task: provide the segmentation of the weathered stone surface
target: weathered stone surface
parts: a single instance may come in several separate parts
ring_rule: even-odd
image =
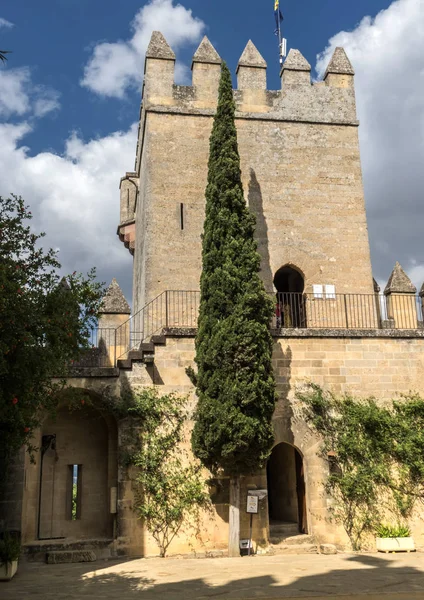
[[[422,299],[424,296],[424,282],[423,285],[421,287],[419,294]]]
[[[102,314],[130,314],[131,310],[129,305],[116,279],[114,278],[108,288],[104,297],[102,301],[101,306],[99,313]]]
[[[304,544],[294,545],[280,544],[278,545],[273,545],[273,549],[275,554],[279,555],[284,554],[291,554],[295,555],[302,554],[318,554],[318,546],[315,544]]]
[[[284,62],[282,69],[285,70],[289,70],[306,71],[311,72],[311,66],[304,56],[303,56],[299,50],[295,49],[290,49],[290,50],[286,59]]]
[[[321,554],[328,555],[334,555],[338,553],[337,547],[333,544],[321,544],[319,547],[319,551]]]
[[[263,68],[267,69],[267,63],[251,40],[249,40],[239,60],[237,70],[242,66],[250,67]]]
[[[376,293],[380,293],[381,289],[379,285],[375,279],[376,278],[373,278],[374,292]]]
[[[325,77],[329,74],[339,74],[354,75],[355,73],[350,61],[343,47],[336,47],[332,57],[326,71]]]
[[[46,555],[47,564],[81,563],[82,562],[94,562],[96,559],[96,555],[94,551],[80,550],[73,551],[60,551],[48,552]]]
[[[395,266],[391,274],[384,292],[386,295],[399,293],[414,294],[418,291],[411,281],[402,268],[398,261]]]
[[[198,62],[202,63],[215,64],[221,64],[222,60],[221,58],[207,36],[204,36],[200,44],[193,57],[193,63]]]
[[[162,59],[175,60],[175,55],[162,33],[158,31],[153,31],[150,42],[147,49],[146,54],[146,58],[157,58]]]

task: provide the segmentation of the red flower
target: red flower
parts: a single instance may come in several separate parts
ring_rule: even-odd
[[[12,401],[12,402],[15,406],[18,402],[18,398],[14,397]]]
[[[83,398],[81,401],[81,405],[84,405],[85,404],[85,400]]]
[[[31,430],[30,429],[29,427],[25,427],[24,430],[25,433],[27,433]]]

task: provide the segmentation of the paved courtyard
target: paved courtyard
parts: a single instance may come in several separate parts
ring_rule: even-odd
[[[15,579],[8,583],[0,583],[0,599],[5,600],[20,600],[24,598],[51,600],[77,600],[86,598],[97,599],[132,600],[138,598],[145,600],[189,600],[209,598],[239,599],[312,598],[333,598],[344,595],[345,600],[364,597],[368,600],[412,600],[416,598],[424,599],[424,553],[395,555],[353,555],[347,554],[334,556],[314,555],[271,556],[234,559],[165,559],[135,560],[62,565],[49,565],[38,563],[21,564]]]

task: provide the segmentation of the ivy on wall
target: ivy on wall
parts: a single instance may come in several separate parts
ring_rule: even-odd
[[[210,498],[200,462],[189,456],[184,444],[188,438],[187,425],[189,417],[188,410],[188,398],[174,393],[161,395],[156,387],[130,391],[117,398],[104,390],[98,408],[114,415],[117,421],[124,421],[121,431],[121,439],[119,459],[120,464],[127,469],[135,485],[135,495],[134,510],[143,521],[159,547],[161,557],[165,557],[171,543],[182,529],[198,531],[201,512],[210,508]],[[69,392],[70,409],[80,409],[92,403],[89,394],[80,390],[75,389]]]
[[[355,551],[361,549],[365,534],[376,530],[383,516],[389,512],[397,522],[408,519],[417,503],[424,500],[424,401],[419,395],[411,394],[381,405],[373,397],[362,399],[349,395],[337,396],[315,384],[309,384],[305,391],[297,392],[296,397],[303,402],[306,419],[323,440],[322,453],[329,461],[329,475],[325,485],[327,492],[333,500],[331,508],[332,518],[343,526]]]

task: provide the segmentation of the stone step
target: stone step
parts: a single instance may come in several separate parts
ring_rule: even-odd
[[[281,537],[279,538],[294,536],[299,535],[299,527],[297,523],[283,522],[275,522],[270,524],[270,535],[273,537]]]
[[[149,342],[151,343],[141,343],[140,346],[139,350],[142,352],[146,352],[150,353],[154,352],[155,348],[153,343]]]
[[[71,550],[69,551],[55,551],[46,553],[46,562],[49,564],[62,564],[73,563],[94,562],[97,558],[95,552],[91,550]]]
[[[94,560],[99,560],[111,558],[116,554],[113,548],[113,539],[98,539],[76,540],[69,539],[51,540],[43,540],[30,543],[24,545],[23,550],[22,559],[31,562],[46,562],[48,555],[59,555],[49,559],[53,562],[65,561],[61,554],[78,553],[94,553]],[[71,556],[72,560],[65,562],[80,562],[76,556]],[[92,555],[87,554],[87,559]]]
[[[319,549],[317,544],[279,544],[277,545],[272,545],[270,553],[279,555],[282,554],[319,554]]]
[[[314,544],[316,543],[315,537],[313,535],[299,534],[298,535],[281,538],[278,536],[273,536],[271,533],[270,539],[270,543],[274,545],[280,545],[278,544],[289,545]]]

